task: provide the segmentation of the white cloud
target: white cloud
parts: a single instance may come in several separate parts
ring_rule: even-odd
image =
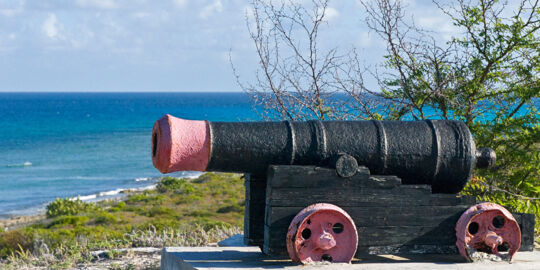
[[[363,48],[367,48],[371,46],[373,41],[371,36],[369,32],[370,31],[365,31],[363,32],[362,32],[358,40],[358,44]]]
[[[213,3],[203,7],[199,15],[202,19],[206,19],[212,16],[217,13],[219,13],[223,11],[223,6],[221,0],[215,0]]]
[[[103,9],[113,9],[118,7],[117,3],[113,0],[77,0],[76,2],[79,6],[84,7],[89,7]]]
[[[143,19],[151,16],[151,13],[147,12],[136,12],[131,15],[135,18],[139,19]]]
[[[254,19],[255,16],[253,7],[251,6],[247,6],[247,5],[243,7],[243,12],[244,12],[243,14],[248,18],[246,19],[250,20]]]
[[[331,7],[327,7],[325,13],[325,17],[324,17],[326,21],[330,21],[338,17],[339,17],[339,11],[334,8]]]
[[[19,0],[17,1],[13,0],[6,3],[1,3],[0,6],[0,15],[6,16],[7,17],[11,17],[18,14],[23,12],[24,10],[24,2],[23,0]]]
[[[449,40],[453,36],[459,35],[459,28],[452,24],[451,19],[445,16],[435,16],[423,15],[425,16],[420,16],[415,19],[418,26],[425,29],[436,32],[442,35],[445,40]]]
[[[0,14],[4,16],[9,17],[13,16],[20,12],[20,10],[14,9],[0,9]]]
[[[186,6],[188,2],[188,0],[175,0],[173,1],[176,6],[180,8],[182,8]]]
[[[57,19],[55,14],[51,13],[43,23],[42,26],[42,31],[45,35],[51,39],[55,40],[59,38],[60,37],[58,27]]]

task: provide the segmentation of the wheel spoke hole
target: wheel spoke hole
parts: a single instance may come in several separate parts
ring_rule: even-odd
[[[310,223],[311,225],[311,220],[309,218],[307,221],[308,226]]]
[[[475,222],[473,222],[469,224],[468,228],[468,232],[473,235],[477,233],[479,229],[479,224]]]
[[[311,230],[307,228],[303,230],[301,234],[303,239],[307,240],[308,239],[310,238],[311,234]]]
[[[343,233],[344,228],[343,224],[339,223],[335,223],[332,227],[333,232],[337,234],[341,233],[342,231]]]
[[[158,141],[157,134],[155,133],[153,133],[152,140],[152,156],[155,157],[157,153],[157,147]]]
[[[500,216],[495,216],[497,217],[493,218],[492,223],[495,228],[500,228],[504,227],[505,223],[505,221],[504,217]]]
[[[322,261],[332,262],[333,259],[331,258],[333,257],[328,254],[323,254],[321,258]]]
[[[508,243],[506,242],[504,242],[504,243],[498,246],[497,249],[500,252],[506,252],[508,251],[510,247]]]

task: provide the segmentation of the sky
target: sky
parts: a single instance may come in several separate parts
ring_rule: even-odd
[[[36,0],[0,0],[0,92],[158,92],[173,91],[196,92],[225,92],[240,91],[233,74],[229,60],[229,54],[243,81],[251,81],[257,66],[257,60],[253,43],[250,39],[245,20],[250,8],[249,0]],[[367,63],[379,63],[384,53],[384,43],[368,30],[365,24],[365,11],[357,0],[332,0],[329,5],[327,22],[323,27],[322,47],[346,50],[353,47],[357,48]],[[405,4],[418,25],[437,32],[442,39],[448,38],[457,31],[448,19],[428,0],[407,0]]]

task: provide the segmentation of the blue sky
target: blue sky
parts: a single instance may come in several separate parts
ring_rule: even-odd
[[[243,80],[251,80],[257,64],[254,49],[246,28],[245,17],[250,1],[242,0],[81,0],[0,0],[0,91],[159,91],[239,91],[229,64],[229,50]],[[324,47],[338,47],[344,50],[354,47],[359,48],[367,63],[378,63],[384,52],[384,44],[366,28],[364,10],[357,0],[334,0],[329,3],[328,24],[323,27]],[[437,31],[442,39],[450,37],[456,31],[447,18],[428,0],[406,0],[408,9],[419,25],[427,29]]]

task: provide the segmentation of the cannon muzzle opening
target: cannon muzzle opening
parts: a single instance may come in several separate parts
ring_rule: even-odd
[[[152,134],[152,160],[155,167],[162,173],[167,173],[177,171],[205,171],[208,163],[210,151],[210,135],[207,121],[196,121],[180,119],[167,114],[155,122]]]

